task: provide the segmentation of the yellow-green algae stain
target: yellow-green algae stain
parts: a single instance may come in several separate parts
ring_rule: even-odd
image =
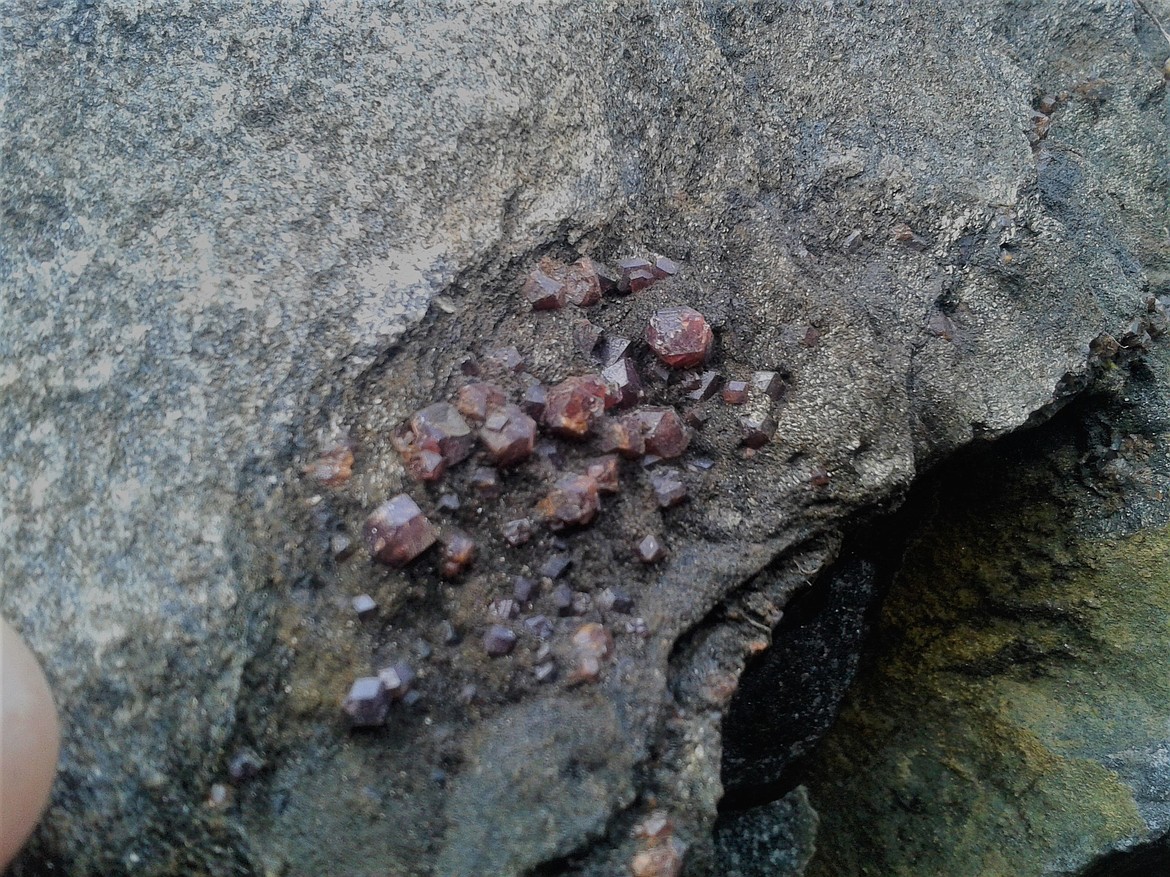
[[[911,541],[904,565],[882,610],[880,658],[857,683],[838,724],[825,740],[809,773],[810,797],[822,820],[810,877],[844,877],[848,875],[981,877],[1038,875],[1082,866],[1104,849],[1143,838],[1147,830],[1128,787],[1103,764],[1113,753],[1145,749],[1167,739],[1170,720],[1170,532],[1149,531],[1114,541],[1085,535],[1071,515],[1093,516],[1094,499],[1088,490],[1063,488],[1059,504],[1048,494],[1053,474],[994,468],[988,479],[959,502],[948,502]]]

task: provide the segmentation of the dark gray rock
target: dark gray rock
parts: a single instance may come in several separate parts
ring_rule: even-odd
[[[419,675],[420,711],[392,711],[384,739],[349,740],[335,723],[347,681],[393,659],[377,631],[348,631],[334,597],[369,590],[390,617],[432,631],[443,617],[470,631],[493,594],[469,580],[442,616],[425,573],[370,575],[363,558],[333,559],[330,540],[408,484],[385,436],[413,411],[441,397],[486,342],[514,344],[543,381],[573,358],[571,336],[519,307],[517,275],[552,248],[606,260],[663,253],[681,270],[607,312],[606,337],[639,338],[650,310],[685,303],[702,311],[718,332],[722,373],[782,370],[789,381],[774,440],[748,461],[736,455],[737,425],[715,410],[692,451],[721,461],[675,515],[671,558],[630,585],[649,637],[622,640],[601,684],[633,752],[589,790],[588,819],[550,830],[567,848],[626,820],[635,761],[665,753],[638,775],[672,813],[702,864],[719,795],[719,690],[704,688],[678,639],[713,643],[702,666],[734,680],[756,626],[719,623],[718,605],[746,581],[744,612],[774,578],[783,603],[793,570],[756,577],[782,553],[832,531],[854,509],[897,499],[923,465],[974,439],[1004,434],[1048,413],[1082,385],[1089,341],[1137,313],[1148,281],[1164,284],[1165,133],[1158,45],[1132,7],[1069,2],[945,9],[929,17],[892,0],[862,7],[584,4],[487,8],[477,3],[392,7],[113,4],[64,6],[21,0],[0,11],[6,36],[0,346],[1,606],[43,659],[66,715],[61,782],[25,865],[76,874],[403,872],[436,859],[424,842],[446,818],[432,776],[439,763],[457,788],[473,788],[457,764],[481,759],[510,681],[473,662],[471,636],[439,671]],[[254,746],[271,766],[226,814],[203,803],[238,745]],[[304,483],[299,468],[346,430],[359,442],[354,478],[337,490]],[[661,522],[647,511],[597,526],[575,585],[607,583],[607,546]],[[494,838],[500,873],[569,851],[503,832]],[[574,860],[584,873],[626,867],[632,843],[615,827]],[[1037,149],[1025,136],[1036,91],[1068,91]],[[693,680],[697,708],[660,740],[678,681]],[[580,693],[546,685],[516,710],[562,710]],[[447,837],[444,858],[459,867],[479,828]],[[496,749],[498,776],[515,776],[521,745]],[[832,489],[814,495],[805,485],[812,467],[832,473]],[[949,340],[928,329],[940,309],[954,327]],[[457,696],[481,672],[469,704]],[[540,802],[513,796],[518,814]]]

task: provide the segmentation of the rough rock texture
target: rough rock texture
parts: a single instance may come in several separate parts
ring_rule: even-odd
[[[937,512],[910,537],[906,558],[883,608],[880,631],[881,655],[850,696],[841,717],[803,777],[821,822],[808,875],[921,874],[1126,874],[1128,850],[1154,874],[1164,869],[1166,857],[1154,858],[1170,829],[1167,764],[1170,691],[1164,668],[1170,651],[1170,509],[1170,470],[1168,353],[1162,352],[1127,387],[1126,400],[1079,421],[1066,418],[1050,434],[1013,445],[999,456],[949,477],[933,491]]]
[[[511,814],[545,813],[544,831],[497,832],[491,866],[515,874],[556,856],[552,869],[610,874],[630,860],[629,829],[651,795],[674,815],[694,873],[711,869],[725,695],[804,574],[832,558],[838,524],[855,509],[896,500],[922,466],[973,439],[1012,431],[1080,387],[1090,339],[1122,328],[1151,284],[1165,286],[1166,97],[1157,32],[1127,3],[986,4],[973,13],[948,4],[926,16],[906,4],[757,6],[701,4],[287,4],[17,3],[0,10],[4,47],[0,363],[0,605],[43,658],[67,719],[63,765],[52,809],[17,873],[120,874],[421,873],[435,862],[470,870],[487,814],[470,805],[481,781]],[[637,338],[654,308],[688,304],[711,320],[724,373],[780,370],[790,386],[773,441],[747,460],[718,416],[691,449],[720,461],[670,516],[670,558],[638,580],[637,601],[649,638],[623,634],[609,675],[597,690],[513,686],[496,670],[443,656],[418,673],[423,706],[392,711],[385,732],[347,736],[337,708],[350,680],[426,644],[446,613],[489,595],[489,582],[443,591],[425,571],[402,576],[334,562],[328,542],[405,484],[388,433],[411,412],[453,389],[461,356],[514,342],[547,383],[576,370],[567,310],[535,315],[518,295],[519,280],[543,254],[613,263],[629,253],[663,253],[683,265],[678,274],[605,311],[609,328]],[[590,697],[605,697],[604,739],[623,739],[619,761],[556,760],[573,737],[519,717],[572,711]],[[578,589],[602,588],[617,529],[659,530],[659,511],[625,499],[595,536],[581,535]],[[360,440],[353,482],[322,500],[299,470],[344,429]],[[238,745],[260,750],[269,767],[221,806],[206,801]],[[525,757],[587,789],[587,814],[570,799],[542,800],[547,783],[517,782]],[[1033,98],[1067,91],[1043,142],[1028,144]],[[347,599],[369,591],[387,611],[377,630],[354,630]],[[509,726],[552,734],[519,746],[498,737]],[[831,472],[830,488],[809,490],[810,471]]]

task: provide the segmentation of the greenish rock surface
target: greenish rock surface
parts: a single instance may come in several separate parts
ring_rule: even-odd
[[[861,678],[805,778],[822,823],[809,875],[1034,875],[1083,873],[1100,858],[1160,838],[1170,829],[1166,755],[1170,742],[1170,535],[1167,522],[1166,354],[1160,354],[1140,373],[1101,423],[1063,422],[1044,438],[1024,440],[947,478],[936,494],[938,507],[909,541],[902,568],[882,609],[877,661]]]

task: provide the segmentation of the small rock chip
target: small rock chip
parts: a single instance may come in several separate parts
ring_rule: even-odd
[[[352,598],[352,605],[355,612],[360,620],[365,620],[371,617],[376,613],[377,605],[371,596],[367,594],[361,594]]]
[[[566,301],[566,292],[565,284],[551,276],[549,271],[556,273],[559,263],[545,259],[528,275],[522,287],[522,293],[534,310],[550,310],[562,308]]]
[[[935,337],[941,338],[947,341],[953,341],[955,334],[955,325],[948,315],[939,310],[935,310],[929,315],[925,326],[927,333]]]
[[[252,749],[244,748],[236,752],[231,759],[228,766],[228,773],[233,782],[238,783],[245,782],[257,776],[264,766],[264,761],[258,757]]]
[[[645,441],[642,422],[636,414],[630,414],[605,420],[599,429],[598,448],[606,452],[616,452],[626,458],[635,459],[641,456],[645,451]]]
[[[818,468],[813,470],[810,474],[809,482],[812,487],[819,488],[827,487],[831,482],[831,477],[829,472],[823,468]]]
[[[646,453],[655,455],[664,459],[672,459],[682,455],[688,446],[690,438],[688,431],[681,418],[673,408],[644,408],[634,413],[642,425]]]
[[[530,617],[524,621],[525,627],[533,634],[543,640],[550,640],[556,631],[551,621],[545,616],[541,614]]]
[[[573,590],[566,584],[563,583],[556,586],[553,590],[550,596],[554,607],[558,615],[563,617],[574,614],[574,609]]]
[[[677,262],[664,256],[657,256],[652,265],[651,270],[658,279],[664,279],[677,273],[679,267]]]
[[[586,462],[585,473],[597,482],[599,492],[613,494],[620,492],[620,474],[618,458],[611,453],[601,457],[595,458]]]
[[[385,687],[388,697],[394,701],[402,701],[410,691],[416,678],[415,670],[403,660],[379,671],[378,677]]]
[[[807,348],[811,348],[816,346],[822,336],[822,332],[815,326],[808,326],[805,331],[800,341],[801,346]]]
[[[708,413],[700,408],[693,407],[688,409],[684,413],[684,420],[692,429],[701,430],[706,424],[709,419]]]
[[[452,493],[445,493],[440,496],[436,502],[437,508],[446,511],[456,511],[460,508],[461,504],[459,497]]]
[[[351,477],[354,461],[353,444],[347,441],[343,441],[327,449],[315,460],[307,465],[304,469],[305,474],[324,485],[330,487],[336,487],[342,485]]]
[[[555,661],[549,660],[535,666],[533,672],[537,682],[542,683],[548,683],[556,680],[557,673],[557,669]]]
[[[347,559],[353,552],[353,541],[347,534],[334,534],[330,539],[330,549],[335,559],[339,561]]]
[[[510,654],[513,650],[517,641],[517,635],[509,629],[500,625],[492,625],[483,636],[483,646],[486,653],[492,657],[501,657]]]
[[[605,588],[598,597],[598,607],[604,611],[612,611],[627,614],[631,611],[634,605],[634,600],[621,589]]]
[[[767,412],[754,412],[741,418],[742,438],[742,443],[745,447],[753,449],[761,448],[769,442],[776,431],[777,424],[774,418]]]
[[[584,438],[604,411],[607,389],[606,383],[600,376],[589,375],[571,377],[549,389],[544,417],[544,423],[552,432],[562,437],[576,439]]]
[[[687,489],[685,484],[672,470],[658,470],[650,475],[650,482],[657,504],[662,508],[669,508],[682,502],[687,496]]]
[[[637,550],[638,557],[641,562],[647,564],[657,563],[663,559],[665,555],[665,551],[660,541],[653,534],[648,534],[638,543]]]
[[[378,506],[365,521],[363,532],[364,540],[371,555],[374,559],[395,567],[405,566],[433,545],[437,539],[436,531],[414,501],[407,494],[400,494]]]
[[[774,401],[778,401],[783,397],[785,390],[785,383],[777,371],[758,371],[753,374],[751,382],[752,392],[761,396],[767,397]]]
[[[353,683],[349,693],[343,704],[343,709],[350,718],[354,727],[370,727],[384,724],[389,710],[390,699],[384,683],[379,676],[357,678]]]
[[[743,405],[747,400],[747,382],[735,380],[727,382],[722,391],[722,398],[725,403],[731,405]]]
[[[722,379],[719,373],[715,371],[707,371],[695,376],[692,380],[685,383],[683,388],[688,398],[695,401],[705,401],[713,396],[720,388],[722,384]]]
[[[604,405],[606,410],[634,405],[641,400],[644,394],[642,382],[632,361],[627,358],[622,358],[603,369],[601,376],[606,383],[607,389]]]
[[[515,599],[521,603],[528,603],[536,599],[539,595],[539,583],[534,579],[523,576],[516,576],[513,580],[513,594]]]
[[[625,627],[626,633],[632,635],[645,639],[649,638],[650,634],[649,626],[643,617],[636,617],[626,622]]]
[[[565,475],[558,479],[553,489],[538,505],[538,509],[554,530],[569,526],[582,526],[591,522],[600,508],[598,485],[595,479],[587,475]]]
[[[558,470],[563,469],[566,464],[565,458],[559,445],[552,441],[541,441],[536,445],[535,452],[538,457],[551,467]]]
[[[572,564],[572,559],[570,555],[566,554],[556,554],[547,558],[541,567],[540,574],[544,577],[554,580],[561,577],[569,568]]]
[[[655,841],[663,840],[671,836],[674,831],[674,825],[667,812],[663,810],[656,810],[651,813],[643,820],[634,827],[633,832],[634,837],[644,840]]]
[[[523,370],[525,363],[524,358],[515,346],[505,346],[492,351],[485,359],[494,366],[509,372],[519,372]]]
[[[534,525],[531,519],[525,517],[508,521],[503,526],[503,537],[510,546],[516,547],[529,541],[534,533]]]
[[[650,381],[660,384],[667,385],[675,382],[678,373],[673,371],[661,361],[655,359],[645,364],[644,369],[644,373]]]
[[[519,406],[508,404],[491,411],[479,433],[480,440],[497,466],[504,467],[513,466],[526,459],[533,453],[536,437],[536,422],[523,411]]]
[[[595,683],[600,681],[602,662],[612,654],[614,643],[612,635],[604,626],[595,622],[587,622],[579,627],[573,635],[571,640],[575,663],[574,669],[568,680],[570,684],[579,683]]]
[[[591,322],[587,320],[582,320],[574,325],[572,334],[575,346],[580,353],[586,357],[592,356],[600,342],[602,330]]]
[[[508,598],[501,598],[492,601],[489,607],[489,613],[495,617],[504,620],[511,620],[519,617],[519,605],[515,600]]]
[[[646,335],[648,344],[663,362],[672,368],[691,368],[701,365],[709,356],[713,343],[713,333],[705,318],[697,311],[689,307],[682,306],[660,309],[651,317]]]
[[[630,871],[633,877],[678,877],[682,872],[685,851],[685,847],[678,838],[672,837],[662,842],[637,852],[630,861]]]
[[[469,482],[476,491],[484,498],[496,498],[499,494],[499,476],[495,469],[488,467],[476,467],[470,474]]]
[[[452,622],[446,619],[441,622],[439,631],[442,642],[446,645],[457,645],[462,641],[462,637]]]
[[[391,443],[401,456],[408,474],[417,480],[432,481],[440,479],[446,470],[446,464],[437,442],[430,439],[420,439],[411,428],[410,423],[404,423],[391,432]]]
[[[542,384],[537,382],[530,385],[524,392],[520,405],[523,411],[531,417],[538,420],[542,420],[547,404],[548,393],[547,388]]]
[[[442,558],[439,569],[440,574],[445,578],[455,578],[467,569],[473,561],[476,550],[476,544],[470,536],[460,531],[452,531],[443,537],[443,545]]]
[[[715,465],[715,461],[709,458],[697,458],[687,462],[687,468],[692,471],[701,472],[710,471]]]

